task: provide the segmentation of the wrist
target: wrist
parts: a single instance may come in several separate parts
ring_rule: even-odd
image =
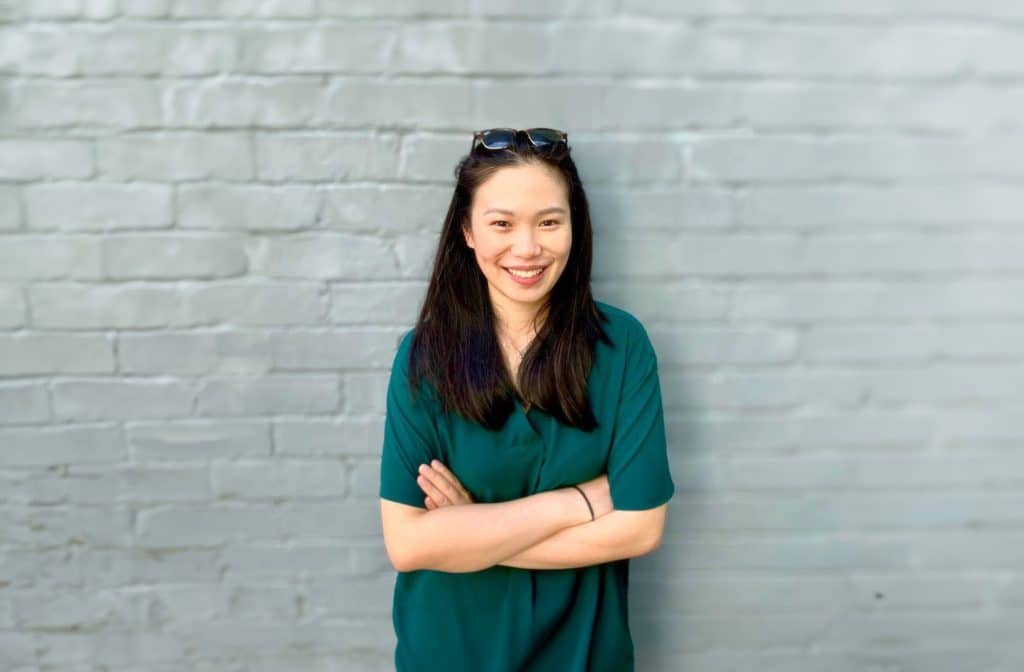
[[[591,522],[592,519],[590,511],[579,491],[574,486],[569,486],[558,489],[563,498],[563,503],[565,514],[570,526]]]
[[[590,517],[591,521],[596,520],[595,512],[589,497],[587,495],[578,485],[571,486],[580,494],[584,501],[587,507]]]

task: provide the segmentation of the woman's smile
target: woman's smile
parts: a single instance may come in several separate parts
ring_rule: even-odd
[[[540,281],[547,266],[535,267],[531,270],[509,267],[504,267],[514,281],[523,286],[532,286]]]

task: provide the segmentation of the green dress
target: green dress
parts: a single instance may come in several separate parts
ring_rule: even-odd
[[[407,365],[413,330],[406,331],[397,350],[388,387],[379,497],[423,508],[425,494],[416,483],[419,465],[436,458],[452,471],[477,502],[502,502],[579,483],[607,473],[615,510],[648,510],[669,501],[676,490],[669,469],[656,355],[643,325],[627,311],[597,300],[596,307],[611,319],[603,324],[615,347],[598,340],[587,389],[599,427],[590,433],[565,425],[536,407],[525,412],[521,402],[502,428],[494,432],[451,411],[441,415],[435,396],[408,394]],[[391,616],[397,637],[395,664],[398,672],[444,671],[449,672],[630,672],[634,666],[633,644],[628,621],[628,558],[581,568],[529,570],[498,565],[476,572],[458,573],[428,570],[397,572]]]

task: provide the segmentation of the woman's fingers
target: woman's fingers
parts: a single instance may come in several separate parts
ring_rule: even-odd
[[[472,503],[472,499],[452,473],[439,462],[435,460],[432,465],[421,465],[417,482],[425,493],[434,499],[435,503],[440,506],[454,504]]]
[[[446,494],[433,483],[431,479],[427,478],[422,472],[417,478],[417,482],[423,491],[439,505],[444,505],[450,502]]]
[[[444,464],[437,460],[433,460],[430,467],[449,483],[456,493],[467,501],[472,501],[468,492],[454,474]]]

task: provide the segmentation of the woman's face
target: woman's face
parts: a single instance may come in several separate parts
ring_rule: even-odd
[[[518,313],[524,307],[533,310],[540,308],[567,265],[572,239],[572,231],[566,185],[560,175],[543,164],[533,163],[527,165],[509,166],[499,170],[477,188],[471,208],[471,227],[464,232],[467,245],[474,250],[477,263],[488,282],[491,299],[498,310],[509,308]]]

